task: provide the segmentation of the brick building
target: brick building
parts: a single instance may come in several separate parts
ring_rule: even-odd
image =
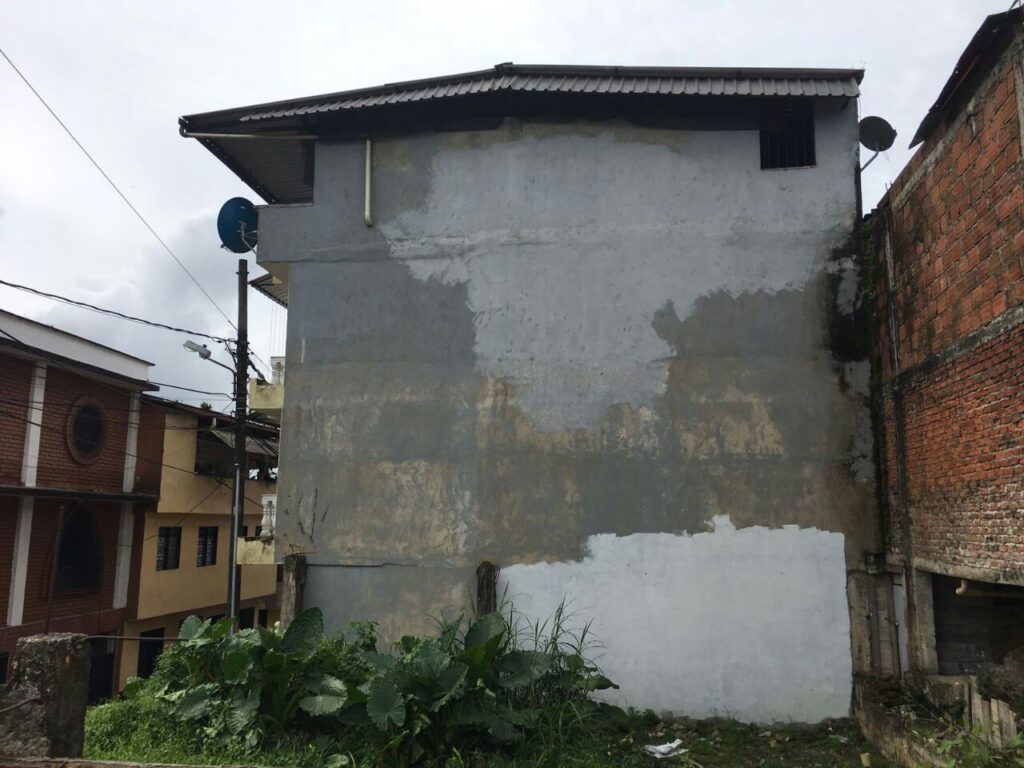
[[[1024,74],[1022,10],[989,16],[971,41],[912,141],[922,146],[891,187],[872,216],[877,256],[877,349],[880,479],[886,515],[889,563],[902,574],[908,608],[903,662],[919,672],[968,673],[1024,644],[1024,504],[1024,189]]]
[[[150,363],[51,327],[0,310],[0,510],[7,523],[0,528],[0,562],[10,565],[0,569],[0,675],[4,676],[18,637],[49,631],[69,631],[114,636],[124,624],[126,608],[136,584],[138,542],[144,510],[155,504],[160,470],[137,447],[141,392],[154,388],[147,382]],[[90,696],[95,699],[110,695],[117,648],[111,640],[93,639]]]

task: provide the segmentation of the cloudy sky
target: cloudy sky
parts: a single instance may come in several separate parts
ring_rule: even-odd
[[[198,144],[178,137],[176,119],[184,114],[488,67],[498,62],[626,65],[860,67],[866,69],[860,113],[883,115],[899,131],[896,145],[864,173],[865,207],[869,209],[911,155],[906,145],[967,42],[986,14],[1007,10],[1009,0],[582,0],[520,0],[516,3],[426,2],[213,2],[209,0],[154,2],[1,0],[0,45],[230,317],[235,314],[235,258],[219,249],[213,220],[222,201],[236,195],[258,198]],[[0,272],[2,278],[134,314],[219,335],[230,333],[227,322],[126,207],[4,61],[0,60]],[[0,306],[100,341],[156,363],[153,380],[228,392],[228,374],[183,350],[181,336],[105,318],[0,286]],[[284,311],[251,291],[251,340],[262,359],[284,353]],[[164,395],[196,403],[201,397],[165,390]]]

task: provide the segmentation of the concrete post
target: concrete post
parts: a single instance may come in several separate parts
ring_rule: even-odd
[[[289,555],[284,558],[280,616],[281,627],[287,627],[295,617],[303,608],[303,596],[306,572],[306,559],[304,555]]]
[[[18,641],[13,662],[13,676],[10,684],[0,691],[0,754],[12,757],[80,757],[83,749],[85,716],[90,668],[90,649],[85,635],[63,633],[25,637]]]
[[[909,566],[907,570],[908,582],[912,587],[908,592],[908,632],[910,664],[912,670],[922,674],[938,674],[938,665],[935,632],[931,574]]]

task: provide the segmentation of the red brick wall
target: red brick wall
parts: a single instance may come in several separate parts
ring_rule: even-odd
[[[18,510],[21,501],[15,497],[0,497],[0,552],[0,626],[6,626],[11,574],[11,564],[13,557],[15,533]]]
[[[130,398],[129,393],[91,380],[50,364],[47,373],[37,486],[107,491],[120,493],[122,489]],[[105,414],[106,428],[104,444],[97,459],[85,465],[75,460],[68,446],[68,418],[74,403],[84,395],[101,404]]]
[[[1024,326],[1012,324],[1024,301],[1024,181],[1012,56],[1006,53],[974,95],[973,120],[964,112],[928,140],[891,188],[882,204],[890,204],[895,296],[889,296],[883,252],[879,250],[877,349],[883,386],[880,415],[885,433],[881,442],[884,487],[892,500],[897,491],[896,434],[888,302],[895,308],[904,398],[903,441],[908,505],[915,556],[945,565],[995,569],[1005,577],[1024,578]],[[891,517],[894,548],[899,549],[897,511]]]
[[[20,484],[21,480],[22,457],[26,432],[33,363],[7,354],[0,353],[0,484]]]
[[[136,451],[135,492],[159,494],[160,488],[163,457],[165,419],[166,409],[144,401],[140,408],[139,428]]]
[[[101,543],[103,562],[100,590],[54,596],[52,606],[52,617],[65,617],[84,614],[93,614],[112,607],[120,510],[119,503],[84,502],[84,506],[91,511]],[[63,501],[36,499],[34,508],[27,573],[23,622],[27,624],[44,621],[47,613],[47,600],[55,538],[57,533],[58,511]]]

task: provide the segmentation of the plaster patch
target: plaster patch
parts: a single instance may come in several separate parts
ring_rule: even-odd
[[[759,171],[756,131],[660,131],[657,137],[674,136],[674,144],[643,141],[648,132],[639,128],[568,134],[525,124],[521,136],[482,148],[439,140],[431,156],[429,189],[422,205],[379,224],[392,258],[403,261],[417,280],[466,285],[468,306],[474,317],[474,352],[480,374],[514,381],[520,403],[534,427],[544,432],[595,427],[611,405],[650,406],[666,389],[665,361],[673,349],[651,329],[653,316],[669,302],[684,320],[701,297],[799,290],[824,269],[828,253],[846,237],[851,202],[835,188],[835,174],[822,167],[801,171],[780,186],[780,176]],[[833,141],[836,128],[827,122],[821,128],[822,141]]]
[[[727,516],[718,516],[713,531],[689,536],[668,534],[598,535],[588,537],[583,561],[502,566],[499,585],[522,615],[534,622],[550,617],[563,599],[568,600],[575,630],[591,619],[593,636],[600,642],[598,664],[622,688],[606,697],[616,703],[695,717],[730,717],[749,722],[813,722],[849,715],[852,668],[843,534],[794,527],[734,529]]]

